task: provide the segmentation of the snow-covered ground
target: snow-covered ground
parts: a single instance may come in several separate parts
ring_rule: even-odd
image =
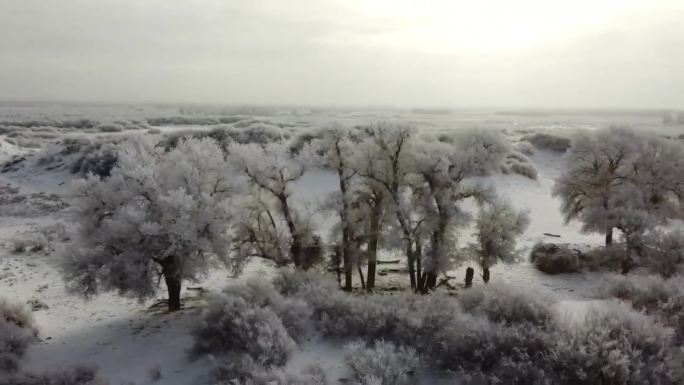
[[[215,292],[225,286],[250,277],[267,278],[274,270],[269,263],[258,261],[251,263],[240,277],[232,277],[227,271],[217,270],[200,283],[184,285],[185,310],[170,314],[153,306],[155,300],[142,302],[108,293],[86,300],[66,293],[53,252],[15,253],[11,241],[20,233],[30,233],[55,224],[69,225],[69,214],[53,202],[60,199],[73,175],[64,170],[47,170],[30,166],[0,174],[0,202],[0,296],[22,303],[33,301],[47,305],[34,311],[42,341],[31,348],[24,361],[24,368],[38,370],[78,363],[94,363],[112,384],[134,382],[138,385],[153,383],[150,370],[157,366],[161,368],[164,384],[189,384],[208,371],[210,364],[206,358],[193,362],[187,361],[187,350],[192,342],[187,330],[199,316],[205,296],[193,287]],[[592,129],[613,123],[628,124],[644,130],[658,130],[664,135],[677,136],[684,132],[682,126],[661,126],[659,116],[603,114],[540,114],[518,115],[501,113],[465,112],[442,115],[425,115],[399,111],[369,111],[288,112],[254,118],[304,127],[327,125],[334,121],[349,124],[391,120],[403,121],[423,129],[444,130],[472,127],[489,127],[503,129],[513,140],[526,131]],[[560,214],[558,201],[551,196],[552,185],[562,166],[562,154],[537,150],[531,158],[539,173],[538,180],[533,180],[517,175],[499,175],[483,178],[481,182],[491,184],[517,207],[529,210],[532,222],[521,240],[521,246],[527,248],[542,240],[596,245],[602,241],[601,236],[581,234],[577,223],[565,224]],[[536,270],[526,260],[514,265],[500,265],[492,268],[492,279],[511,282],[556,294],[566,305],[560,311],[581,311],[584,303],[592,300],[594,290],[601,280],[600,274],[545,275]],[[336,345],[313,338],[301,344],[287,369],[294,372],[312,363],[321,363],[333,379],[348,376],[347,369],[342,364],[343,351]],[[337,187],[334,175],[319,171],[311,171],[297,183],[295,195],[301,205],[314,205]],[[0,134],[0,163],[38,151],[13,144]],[[0,121],[3,114],[28,118],[61,114],[59,107],[0,111]],[[102,112],[109,117],[145,116],[133,108],[111,109]],[[391,282],[406,284],[406,276],[391,273],[380,277],[378,285]],[[161,132],[207,129],[203,126],[160,126]],[[322,231],[327,231],[335,219],[329,216],[316,215]],[[466,266],[461,266],[448,273],[461,281]],[[149,114],[174,114],[173,110],[156,109],[145,112]],[[131,130],[116,135],[142,135],[146,130]],[[561,238],[550,238],[543,233],[559,234]],[[96,112],[83,106],[84,113]],[[74,130],[67,135],[79,135]],[[463,240],[469,236],[465,230]]]

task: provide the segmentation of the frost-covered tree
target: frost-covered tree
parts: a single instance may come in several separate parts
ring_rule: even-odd
[[[297,268],[306,269],[311,266],[311,259],[320,255],[321,249],[320,237],[315,232],[309,216],[304,215],[292,202],[292,184],[304,175],[307,163],[298,158],[292,158],[286,145],[273,143],[261,146],[252,144],[246,145],[235,145],[230,147],[231,159],[237,169],[247,180],[259,202],[246,206],[247,212],[242,214],[242,220],[238,226],[242,226],[238,233],[243,236],[235,240],[243,245],[238,251],[238,260],[254,255],[254,250],[261,254],[263,247],[270,247],[275,254],[263,254],[259,256],[273,255],[275,261],[291,261]],[[278,242],[278,245],[268,245],[267,242]],[[283,221],[286,225],[282,228]]]
[[[348,291],[352,290],[353,262],[353,254],[358,252],[354,247],[351,213],[351,184],[356,172],[353,166],[354,156],[354,145],[358,140],[352,131],[338,126],[324,130],[318,135],[322,138],[312,142],[310,150],[316,157],[323,168],[333,170],[338,177],[339,189],[339,197],[334,201],[339,202],[337,212],[340,220],[341,236],[340,248],[345,278],[344,289]]]
[[[529,224],[529,215],[525,212],[517,210],[506,201],[497,199],[481,207],[475,220],[475,241],[468,245],[467,250],[482,269],[482,277],[485,283],[489,283],[490,275],[489,269],[500,261],[507,263],[516,261],[519,257],[519,253],[516,248],[517,238],[522,235]]]
[[[681,216],[681,202],[684,195],[684,180],[682,176],[682,166],[684,162],[684,152],[681,145],[669,140],[635,132],[622,128],[611,127],[593,132],[580,134],[573,141],[573,145],[567,156],[565,169],[554,185],[553,194],[561,199],[561,209],[567,222],[576,219],[582,222],[582,230],[588,233],[604,233],[606,246],[613,242],[613,229],[622,230],[628,245],[636,245],[643,232],[668,219]]]
[[[425,255],[417,254],[417,269],[419,273],[418,290],[425,292],[435,287],[438,274],[445,271],[449,265],[459,254],[456,249],[458,229],[466,225],[471,219],[470,214],[464,211],[461,206],[465,199],[472,198],[483,204],[491,198],[491,190],[474,184],[464,183],[468,177],[487,174],[497,169],[502,158],[498,155],[504,153],[503,142],[494,137],[487,137],[488,132],[473,131],[464,133],[456,138],[454,143],[449,143],[430,141],[421,141],[414,146],[412,168],[411,187],[414,204],[421,219],[422,225],[420,235],[426,239],[417,242],[425,247]]]
[[[567,223],[576,218],[583,223],[582,230],[589,233],[597,232],[604,233],[606,245],[611,245],[613,238],[613,230],[617,225],[616,209],[620,207],[620,196],[624,196],[630,173],[629,166],[629,157],[637,151],[639,138],[629,131],[613,129],[581,134],[574,138],[572,146],[566,158],[566,167],[562,175],[557,179],[553,189],[553,195],[561,198],[561,210]]]
[[[123,144],[118,156],[118,163],[107,180],[91,175],[75,182],[72,198],[74,221],[78,224],[74,241],[65,252],[61,265],[63,276],[72,290],[87,296],[96,294],[99,290],[113,290],[142,299],[153,296],[156,292],[157,282],[163,277],[167,285],[169,310],[179,310],[182,280],[198,280],[215,261],[228,262],[229,228],[232,216],[229,202],[232,192],[229,165],[220,147],[211,139],[188,139],[180,142],[175,149],[165,152],[147,138],[137,138]]]
[[[394,221],[404,247],[411,285],[414,290],[417,286],[416,269],[416,256],[421,245],[416,243],[416,235],[420,227],[420,221],[413,221],[408,181],[411,166],[412,140],[415,132],[411,127],[391,124],[378,124],[368,126],[363,128],[368,138],[360,148],[357,167],[357,171],[368,183],[375,195],[376,214],[385,209],[394,214]],[[377,226],[371,227],[371,234],[375,235],[379,233],[379,221]]]

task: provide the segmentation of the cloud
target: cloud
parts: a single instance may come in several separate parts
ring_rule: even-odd
[[[240,2],[214,0],[175,1],[153,0],[3,0],[0,5],[0,99],[51,99],[68,100],[310,104],[450,106],[651,107],[676,107],[684,103],[684,54],[680,48],[684,40],[684,8],[668,0],[653,4],[644,0],[559,2],[524,0],[514,3],[491,0],[488,8],[469,1],[436,1],[429,3],[404,0],[341,1],[304,0],[281,2],[259,0]]]

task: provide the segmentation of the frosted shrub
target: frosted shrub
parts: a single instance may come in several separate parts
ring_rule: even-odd
[[[545,331],[527,323],[509,325],[493,323],[484,318],[478,317],[473,317],[445,327],[437,336],[440,342],[432,355],[443,369],[454,371],[464,371],[479,374],[494,382],[498,379],[508,384],[528,384],[537,383],[541,377],[544,359],[557,339],[554,333]]]
[[[300,291],[306,286],[313,286],[316,290],[323,291],[337,291],[337,285],[330,277],[326,276],[315,270],[302,271],[300,270],[280,269],[279,274],[273,279],[273,284],[277,291],[286,296],[292,295]]]
[[[254,279],[250,279],[243,285],[235,285],[227,287],[224,291],[224,295],[242,298],[247,303],[259,307],[267,308],[274,312],[280,319],[290,335],[297,340],[304,335],[309,328],[312,309],[303,299],[284,297],[276,291],[272,284],[261,280]]]
[[[102,124],[95,128],[101,132],[108,133],[121,132],[125,129],[122,125],[114,123],[108,123],[106,124]]]
[[[621,268],[625,259],[626,251],[623,245],[614,244],[609,246],[595,247],[582,254],[580,262],[581,266],[591,271],[600,270],[606,270],[617,271]]]
[[[501,322],[509,324],[529,323],[539,327],[548,327],[554,320],[554,309],[555,299],[543,293],[534,292],[529,289],[518,286],[499,283],[495,283],[465,291],[459,298],[459,302],[465,311],[474,314],[486,316],[491,322]]]
[[[29,344],[34,343],[37,339],[37,330],[34,325],[33,319],[31,315],[23,306],[11,303],[5,300],[0,298],[0,375],[4,372],[12,372],[18,369],[20,360],[24,354]]]
[[[538,173],[535,167],[527,157],[521,153],[513,152],[507,155],[502,165],[502,172],[509,174],[518,174],[534,180],[536,180],[538,176]]]
[[[339,290],[317,290],[312,286],[306,286],[296,295],[308,302],[313,309],[313,318],[318,329],[325,335],[340,337],[363,337],[371,340],[383,339],[402,345],[414,346],[419,352],[431,349],[436,342],[435,335],[444,327],[460,317],[461,313],[457,303],[454,299],[442,295],[418,296],[408,293],[403,293],[392,295],[381,295],[359,296],[350,295]]]
[[[524,141],[522,141],[517,143],[514,147],[515,150],[522,154],[529,156],[533,155],[535,151],[534,147],[530,142]]]
[[[607,384],[676,384],[681,382],[684,378],[676,378],[672,370],[674,350],[671,345],[671,330],[663,327],[647,316],[618,303],[613,302],[590,308],[582,322],[578,324],[560,325],[564,330],[564,338],[559,339],[550,358],[553,368],[563,383],[571,384],[580,383]]]
[[[236,356],[231,359],[219,362],[217,366],[211,374],[211,384],[220,385],[322,385],[328,384],[325,372],[320,366],[312,366],[305,369],[302,373],[297,375],[285,372],[277,368],[270,368],[262,366],[246,355]]]
[[[522,140],[529,142],[537,148],[543,150],[547,150],[560,152],[564,152],[571,147],[571,141],[569,138],[552,134],[546,133],[537,133],[533,134],[527,135]]]
[[[654,275],[646,276],[631,276],[615,275],[610,277],[602,289],[603,297],[612,297],[627,301],[637,310],[644,311],[654,316],[663,323],[674,328],[680,341],[684,341],[684,281],[681,276],[676,276],[666,280]]]
[[[391,343],[380,340],[368,347],[363,341],[357,341],[352,343],[347,346],[347,362],[353,371],[357,384],[364,385],[376,384],[411,385],[415,383],[414,376],[420,365],[420,359],[414,348],[408,347],[398,347]]]
[[[296,345],[276,314],[268,308],[262,308],[248,304],[244,299],[237,297],[221,296],[213,301],[206,311],[200,325],[193,330],[194,342],[191,354],[195,356],[205,354],[220,355],[244,353],[265,366],[280,366],[285,364],[289,355]]]
[[[684,234],[680,231],[674,231],[668,232],[657,230],[649,233],[641,240],[644,246],[641,264],[647,267],[654,272],[666,277],[672,276],[684,267]]]
[[[85,176],[91,173],[102,178],[109,177],[111,171],[117,163],[118,159],[118,149],[115,144],[108,143],[96,144],[85,148],[71,166],[71,172],[80,176]]]
[[[535,266],[539,270],[548,274],[555,274],[577,272],[580,267],[580,253],[576,250],[571,249],[567,246],[547,243],[538,243],[532,248],[530,255],[530,260]]]
[[[65,369],[54,371],[50,371],[39,374],[22,373],[14,377],[10,377],[3,385],[93,385],[107,385],[110,383],[97,375],[97,368],[93,366],[80,365]]]

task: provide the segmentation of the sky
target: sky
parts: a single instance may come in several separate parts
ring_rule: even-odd
[[[200,103],[421,107],[600,108],[684,108],[684,0],[192,0],[0,0],[0,100],[43,101]]]

